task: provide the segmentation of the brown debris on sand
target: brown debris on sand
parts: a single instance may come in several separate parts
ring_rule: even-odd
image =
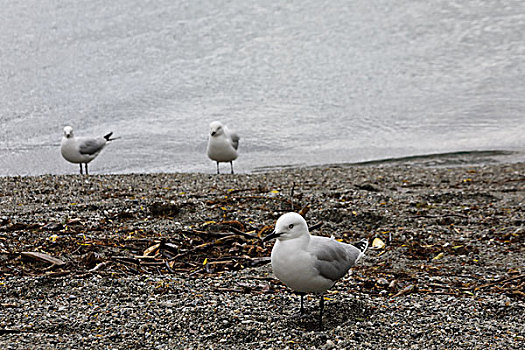
[[[208,274],[241,269],[266,263],[271,249],[261,243],[260,238],[272,229],[275,219],[284,212],[295,209],[316,223],[312,228],[322,234],[337,234],[338,238],[351,241],[363,237],[380,239],[386,246],[376,249],[378,260],[376,266],[358,267],[367,278],[386,279],[392,288],[364,283],[358,289],[363,292],[396,295],[413,283],[419,293],[444,293],[461,295],[481,290],[503,292],[521,299],[523,286],[519,268],[479,276],[478,272],[465,274],[466,270],[486,265],[493,261],[517,259],[525,236],[522,196],[525,179],[521,164],[480,168],[429,169],[360,167],[317,169],[301,169],[264,174],[217,177],[203,174],[164,174],[80,177],[76,176],[48,176],[21,178],[2,178],[2,221],[0,228],[2,271],[4,275],[37,275],[47,273],[51,262],[55,271],[80,275],[85,273],[138,274]],[[421,277],[421,273],[431,276],[465,276],[432,283]],[[490,283],[503,277],[510,282],[505,284]]]
[[[361,337],[354,329],[358,326],[371,339],[386,339],[375,331],[376,325],[390,330],[390,320],[380,315],[388,309],[397,320],[396,312],[404,308],[403,300],[418,300],[441,309],[451,303],[462,305],[465,298],[486,305],[504,302],[507,312],[519,314],[525,297],[524,259],[525,249],[525,163],[455,168],[422,168],[403,166],[370,166],[294,169],[261,174],[215,176],[204,174],[172,174],[73,176],[0,177],[0,282],[40,283],[41,278],[56,278],[68,283],[83,280],[90,289],[93,278],[118,279],[150,288],[140,282],[145,278],[175,279],[179,283],[198,283],[209,294],[270,296],[263,304],[281,310],[277,312],[253,306],[268,323],[279,322],[280,326],[304,331],[303,343],[309,339],[310,324],[278,318],[291,313],[287,308],[283,313],[277,298],[288,298],[287,289],[268,274],[271,245],[263,245],[261,238],[272,230],[276,220],[284,211],[300,211],[312,224],[312,233],[352,242],[364,237],[376,242],[350,276],[336,285],[333,297],[340,300],[344,296],[366,296],[374,306],[355,312],[341,305],[332,311],[335,320],[327,320],[328,333],[339,334],[350,331],[353,337],[340,339],[340,346],[355,347]],[[263,324],[256,323],[268,333],[268,342],[262,341],[261,347],[280,346]],[[240,324],[238,338],[248,341],[250,323]],[[179,291],[161,281],[159,290],[169,295]],[[508,329],[507,345],[523,339]],[[408,346],[393,335],[388,336],[400,349]],[[469,327],[472,339],[467,345],[478,344],[480,338]],[[0,320],[5,329],[11,329],[9,321],[13,315]],[[325,346],[326,338],[315,339],[312,346]],[[414,342],[421,338],[420,329],[409,335]],[[213,343],[202,340],[192,345],[204,347]],[[8,290],[0,285],[0,292],[10,295]],[[203,294],[195,290],[191,299]],[[367,318],[375,319],[376,324],[368,324]],[[5,305],[18,303],[10,298]],[[338,321],[345,326],[338,332]]]

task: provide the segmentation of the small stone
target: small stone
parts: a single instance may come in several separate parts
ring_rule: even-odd
[[[389,282],[384,278],[380,278],[377,280],[377,284],[383,286],[385,286],[389,284]]]
[[[327,349],[333,349],[335,347],[335,343],[332,340],[328,339],[325,344],[324,348]]]

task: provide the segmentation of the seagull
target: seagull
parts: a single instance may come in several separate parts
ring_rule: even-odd
[[[236,133],[229,131],[227,127],[222,125],[219,121],[210,122],[210,134],[207,149],[207,154],[209,158],[217,162],[217,174],[219,174],[219,162],[229,162],[231,166],[231,174],[234,174],[233,165],[233,161],[237,158],[238,154],[237,151],[240,137]]]
[[[85,172],[88,176],[88,163],[98,156],[108,141],[114,140],[117,138],[111,138],[113,133],[111,132],[104,136],[96,138],[80,137],[75,137],[73,133],[73,128],[67,125],[64,129],[64,135],[61,144],[61,152],[63,157],[68,161],[72,163],[80,163],[80,174],[83,174],[82,164],[85,163]]]
[[[273,272],[278,279],[301,296],[301,316],[304,312],[303,303],[303,296],[307,293],[315,293],[320,295],[320,303],[319,328],[322,329],[322,319],[324,304],[323,293],[334,285],[336,281],[346,275],[350,268],[354,266],[363,255],[368,246],[368,240],[364,239],[353,245],[339,242],[333,237],[311,236],[305,219],[299,213],[285,213],[276,221],[275,231],[263,238],[263,242],[277,238],[271,253],[271,263]]]

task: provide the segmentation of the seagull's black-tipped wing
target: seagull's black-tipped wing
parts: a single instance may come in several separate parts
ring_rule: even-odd
[[[106,140],[102,138],[98,139],[87,139],[79,140],[79,152],[84,155],[94,155],[101,151],[104,147],[106,143]]]

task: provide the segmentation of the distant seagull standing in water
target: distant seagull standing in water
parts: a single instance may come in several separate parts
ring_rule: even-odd
[[[324,298],[323,293],[334,285],[336,281],[346,275],[349,270],[364,254],[368,246],[368,241],[364,239],[354,245],[342,243],[335,240],[333,236],[331,238],[310,235],[307,224],[303,217],[296,213],[285,213],[278,219],[274,231],[262,240],[266,241],[277,237],[271,255],[271,263],[273,272],[278,279],[301,296],[301,314],[304,314],[303,301],[304,293],[313,293],[320,294],[320,305],[319,326],[322,330],[322,320],[324,304]]]
[[[210,124],[210,132],[207,149],[207,154],[209,158],[217,162],[217,174],[219,174],[219,162],[229,162],[231,166],[231,174],[234,174],[233,167],[233,160],[237,159],[238,153],[239,137],[236,133],[229,131],[227,127],[222,125],[219,121],[215,121]]]
[[[81,137],[75,137],[73,133],[73,128],[67,125],[64,129],[64,135],[61,144],[61,152],[63,157],[68,161],[72,163],[80,163],[80,174],[83,174],[82,164],[85,164],[85,172],[88,176],[88,163],[94,159],[95,159],[105,146],[108,141],[114,140],[117,138],[111,138],[112,132],[102,137],[95,138]]]

